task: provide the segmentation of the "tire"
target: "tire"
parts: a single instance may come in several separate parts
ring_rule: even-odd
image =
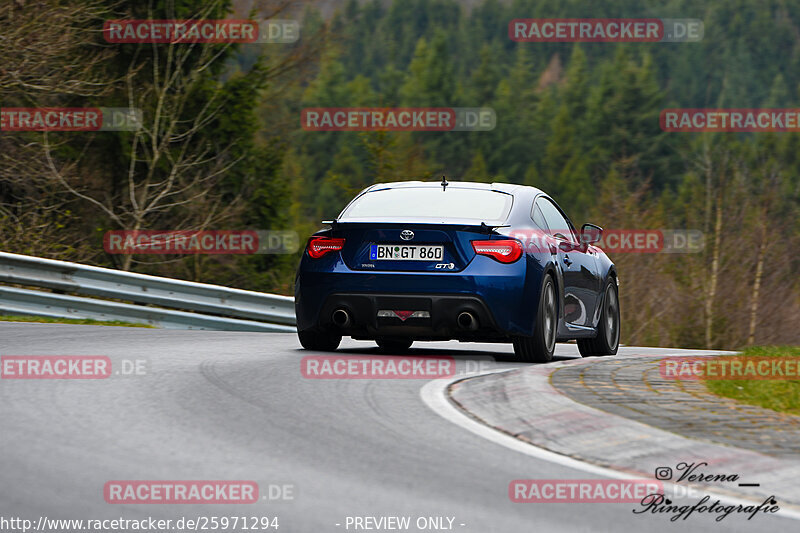
[[[376,343],[382,353],[391,354],[406,353],[413,343],[413,339],[390,339],[382,338],[380,339],[376,339]]]
[[[578,339],[577,344],[582,357],[599,356],[611,356],[616,354],[619,346],[620,328],[619,300],[617,286],[614,278],[609,278],[604,291],[603,306],[598,327],[598,332],[596,338],[586,339]]]
[[[335,351],[338,347],[342,338],[340,334],[310,330],[298,331],[298,338],[303,348],[307,350],[324,351]]]
[[[547,274],[544,281],[537,310],[533,336],[516,337],[512,340],[515,354],[521,361],[531,363],[544,363],[552,361],[555,348],[558,320],[558,301],[556,293],[555,284],[551,275]]]

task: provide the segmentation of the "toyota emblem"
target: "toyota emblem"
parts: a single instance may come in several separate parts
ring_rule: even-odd
[[[407,241],[413,239],[414,237],[414,232],[410,230],[403,230],[400,234],[400,238]]]

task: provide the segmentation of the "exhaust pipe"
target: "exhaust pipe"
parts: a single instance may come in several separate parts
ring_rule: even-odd
[[[350,313],[344,308],[340,308],[335,310],[332,314],[332,320],[335,325],[341,328],[346,328],[350,326],[352,321]]]
[[[468,311],[464,311],[459,314],[457,318],[457,323],[460,328],[475,331],[478,327],[478,320],[472,313]]]

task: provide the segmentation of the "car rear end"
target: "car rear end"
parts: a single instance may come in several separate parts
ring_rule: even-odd
[[[329,228],[314,235],[309,241],[298,272],[296,287],[297,329],[334,331],[358,339],[375,339],[383,337],[407,337],[417,340],[454,339],[467,340],[504,340],[523,329],[518,310],[524,305],[524,291],[527,268],[520,242],[496,233],[493,228],[504,225],[512,208],[513,195],[479,184],[451,184],[446,188],[436,184],[415,182],[396,185],[374,186],[355,198]]]

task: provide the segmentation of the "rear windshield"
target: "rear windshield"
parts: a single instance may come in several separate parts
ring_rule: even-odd
[[[366,193],[354,201],[340,216],[340,220],[351,219],[400,218],[461,219],[481,221],[505,221],[512,204],[512,196],[508,194],[489,190],[460,188],[450,186],[446,190],[436,187],[414,187],[378,190]]]

